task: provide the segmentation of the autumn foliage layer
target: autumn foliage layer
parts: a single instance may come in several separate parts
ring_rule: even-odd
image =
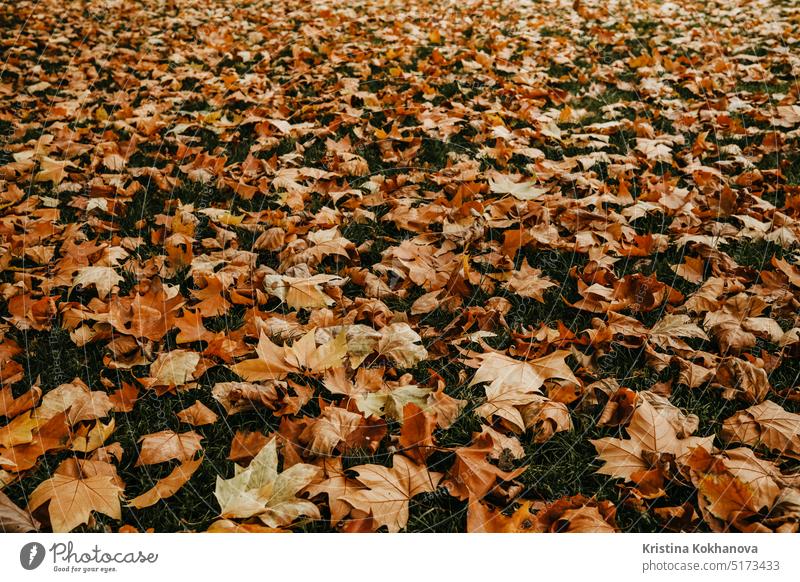
[[[684,531],[796,532],[800,526],[800,85],[800,6],[777,1],[435,1],[431,0],[88,2],[4,2],[0,8],[0,419],[0,531],[390,531],[553,532]]]

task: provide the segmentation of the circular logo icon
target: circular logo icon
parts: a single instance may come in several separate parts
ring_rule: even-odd
[[[23,568],[27,570],[33,570],[40,566],[45,557],[45,549],[43,545],[37,542],[31,542],[24,545],[20,551],[20,562]]]

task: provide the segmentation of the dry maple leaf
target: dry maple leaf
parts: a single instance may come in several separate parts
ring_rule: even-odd
[[[758,403],[764,401],[771,389],[767,372],[763,369],[743,359],[734,357],[725,357],[718,365],[715,371],[712,386],[723,389],[722,396],[727,399],[739,398],[750,403]]]
[[[726,469],[735,477],[750,487],[763,506],[770,507],[775,503],[781,493],[781,488],[788,480],[774,463],[758,458],[751,449],[744,447],[733,449],[728,449],[719,453],[718,457]]]
[[[609,501],[600,501],[580,495],[569,497],[564,497],[548,505],[537,513],[536,526],[540,531],[552,533],[560,532],[569,533],[610,533],[618,531],[615,519],[616,513],[616,507]]]
[[[31,515],[18,507],[0,490],[0,533],[24,533],[38,530],[39,524]]]
[[[120,498],[123,490],[111,476],[98,474],[86,477],[57,473],[52,477],[42,482],[31,494],[28,505],[30,512],[49,502],[48,513],[53,531],[57,533],[69,532],[79,525],[88,523],[94,510],[117,520],[121,518]]]
[[[0,389],[0,416],[4,416],[9,419],[12,419],[18,415],[36,406],[41,398],[42,394],[42,390],[37,386],[33,386],[28,391],[16,398],[14,398],[11,388],[7,387]]]
[[[10,386],[0,389],[0,416],[4,416],[9,419],[13,419],[17,415],[29,410],[38,404],[42,396],[42,389],[37,386],[31,386],[31,389],[15,399]]]
[[[409,500],[418,494],[433,491],[443,476],[439,473],[432,473],[423,465],[418,465],[406,457],[396,454],[393,458],[393,464],[391,468],[379,465],[359,465],[350,469],[357,474],[356,481],[366,488],[350,490],[341,498],[353,507],[370,515],[378,527],[385,526],[389,532],[397,532],[406,527],[409,515]]]
[[[117,297],[110,302],[107,320],[118,332],[140,338],[146,338],[158,342],[174,325],[177,310],[186,302],[178,292],[169,296],[159,281],[155,280],[144,293],[137,293],[132,297]]]
[[[713,435],[709,437],[694,437],[683,434],[676,428],[675,413],[671,408],[654,406],[649,399],[642,398],[634,411],[627,429],[629,439],[606,437],[590,441],[596,448],[599,458],[605,464],[596,472],[634,482],[644,481],[654,477],[648,473],[651,469],[658,468],[658,459],[665,454],[680,462],[696,447],[711,451],[713,444]],[[660,481],[657,477],[653,485],[657,488]],[[685,425],[678,424],[680,430],[685,430]],[[655,496],[661,491],[650,491]]]
[[[300,437],[305,442],[309,442],[309,448],[312,453],[320,455],[330,455],[340,443],[346,441],[351,434],[359,427],[364,419],[363,415],[334,406],[329,406],[315,419],[311,423]]]
[[[378,354],[386,356],[404,368],[410,368],[428,358],[428,352],[424,347],[418,344],[422,338],[406,323],[393,323],[380,330],[381,337],[378,342],[376,350]]]
[[[0,428],[0,442],[6,442],[0,445],[0,468],[20,472],[32,468],[40,457],[48,452],[67,448],[71,438],[71,425],[68,421],[68,411],[63,411],[55,414],[46,421],[31,417],[29,412],[19,416],[7,426]]]
[[[445,430],[451,427],[454,422],[458,419],[462,411],[467,404],[466,400],[454,398],[444,392],[445,383],[440,381],[438,390],[430,392],[427,397],[426,405],[427,405],[426,411],[435,415],[438,427]]]
[[[525,500],[519,503],[517,508],[509,515],[483,502],[469,503],[467,511],[467,533],[536,533],[536,512],[544,504]]]
[[[176,343],[181,344],[190,343],[203,340],[208,341],[214,337],[213,334],[206,329],[203,323],[202,315],[198,312],[183,308],[181,318],[175,318],[175,325],[180,331],[176,338]]]
[[[198,399],[194,404],[178,412],[177,416],[181,421],[194,426],[202,426],[215,423],[218,419],[218,416],[211,410],[201,402]]]
[[[705,384],[714,378],[715,370],[704,367],[678,357],[675,357],[671,360],[679,367],[678,383],[688,386],[690,388],[697,388]]]
[[[488,426],[484,426],[478,436],[488,435],[492,443],[492,451],[489,456],[493,459],[498,461],[507,466],[511,460],[519,461],[525,457],[525,451],[520,441],[516,436],[502,433]]]
[[[212,395],[223,407],[229,416],[235,414],[262,406],[270,410],[276,410],[279,399],[278,387],[285,391],[286,383],[277,381],[258,384],[247,382],[225,382],[215,384],[212,390]]]
[[[202,463],[203,459],[202,456],[197,459],[185,461],[181,464],[175,467],[168,476],[158,480],[152,488],[129,501],[129,505],[138,509],[142,509],[154,505],[159,501],[170,497],[186,484]]]
[[[51,181],[55,187],[64,179],[67,170],[71,165],[70,160],[58,161],[44,155],[40,161],[40,171],[34,176],[34,181],[38,182],[43,181]]]
[[[71,382],[62,384],[46,393],[42,399],[39,407],[35,410],[35,417],[41,420],[48,420],[56,415],[66,411],[69,423],[74,424],[80,421],[107,417],[112,405],[106,392],[90,390],[82,380],[76,378]]]
[[[471,384],[486,383],[486,402],[477,409],[478,414],[486,418],[496,416],[505,420],[519,432],[524,432],[527,428],[544,420],[542,407],[542,401],[550,401],[537,394],[546,379],[559,378],[578,383],[565,360],[567,351],[556,351],[544,357],[529,361],[518,360],[496,352],[481,354],[476,359],[481,362]],[[563,422],[557,422],[554,429],[568,429],[570,425],[568,413]],[[523,415],[524,408],[534,403],[538,406],[528,409],[528,422]]]
[[[497,352],[490,352],[477,355],[475,359],[479,363],[477,371],[470,385],[488,383],[492,389],[506,387],[518,388],[527,392],[538,392],[546,380],[553,378],[559,378],[579,384],[565,360],[570,353],[561,349],[543,357],[532,360],[518,360]]]
[[[343,520],[350,514],[353,508],[345,499],[349,492],[362,488],[357,481],[347,476],[342,468],[341,458],[330,458],[320,461],[324,472],[324,477],[309,485],[305,490],[313,497],[320,495],[327,495],[330,512],[331,524],[334,525]]]
[[[423,409],[427,409],[427,401],[432,391],[430,388],[421,387],[414,384],[406,384],[398,383],[397,386],[385,385],[375,392],[369,392],[355,396],[356,406],[366,417],[370,415],[381,418],[387,417],[403,422],[403,409],[409,403],[414,403]]]
[[[763,509],[768,511],[774,499],[773,495],[765,493],[739,477],[748,475],[740,471],[738,476],[727,467],[724,459],[710,455],[708,451],[698,448],[693,451],[687,461],[690,471],[692,482],[698,491],[698,505],[706,521],[716,533],[737,529],[741,531],[766,531],[758,526],[759,512]]]
[[[139,379],[140,383],[150,388],[159,387],[177,388],[186,385],[194,380],[194,374],[200,359],[200,354],[192,351],[177,349],[161,353],[151,365],[148,378]]]
[[[694,414],[688,414],[683,411],[671,403],[666,397],[649,390],[635,392],[636,402],[640,402],[645,401],[675,430],[677,438],[682,439],[692,435],[699,427],[699,418]]]
[[[696,532],[700,517],[692,503],[687,501],[681,505],[669,507],[658,507],[653,509],[653,512],[663,524],[664,528],[672,532]]]
[[[787,411],[774,402],[768,400],[738,412],[724,421],[722,435],[725,440],[739,442],[750,445],[763,445],[778,454],[793,458],[800,459],[800,415]]]
[[[215,494],[221,508],[221,516],[231,518],[242,518],[257,517],[269,527],[278,527],[287,525],[302,515],[316,518],[320,517],[318,508],[311,502],[297,497],[298,492],[311,483],[320,472],[320,468],[306,464],[295,464],[279,474],[278,469],[277,440],[273,439],[255,456],[246,469],[237,466],[235,476],[227,480],[217,476]]]
[[[679,315],[667,314],[662,318],[649,331],[649,341],[659,346],[675,349],[689,349],[689,345],[680,338],[692,338],[705,340],[709,339],[703,330],[695,324],[691,322],[691,318],[686,314]]]
[[[323,292],[321,285],[342,284],[347,280],[337,276],[322,274],[318,274],[304,278],[281,275],[267,275],[264,279],[264,286],[268,293],[277,297],[291,308],[297,310],[322,308],[332,305],[337,301]]]
[[[542,502],[522,501],[514,512],[508,516],[482,503],[469,504],[467,531],[475,533],[538,533],[542,532],[553,533],[559,532],[568,533],[612,533],[618,531],[615,520],[616,509],[610,501],[598,501],[580,495],[565,497],[548,504]]]
[[[321,373],[329,369],[341,366],[344,357],[347,353],[347,342],[345,333],[341,333],[333,340],[320,346],[316,346],[314,330],[311,330],[300,339],[290,346],[279,346],[270,341],[266,334],[261,335],[256,351],[258,358],[246,360],[231,366],[231,370],[244,379],[253,382],[272,379],[280,379],[293,372],[298,373]]]
[[[109,422],[105,424],[98,420],[92,426],[85,424],[79,427],[74,431],[70,450],[86,453],[94,451],[103,445],[110,437],[116,429],[116,421],[112,418]]]
[[[572,419],[568,407],[563,402],[557,402],[545,397],[537,395],[537,397],[531,402],[523,406],[520,410],[524,423],[525,429],[530,430],[534,433],[534,442],[539,443],[545,442],[558,432],[573,430]]]
[[[119,412],[130,412],[132,411],[139,396],[139,390],[133,385],[123,381],[122,383],[122,387],[109,395],[109,400],[112,404],[112,410]]]
[[[325,377],[325,386],[331,393],[346,396],[354,401],[357,409],[367,417],[372,416],[380,418],[387,417],[403,422],[403,408],[411,401],[424,410],[433,409],[441,410],[445,415],[453,413],[453,408],[459,406],[439,397],[435,397],[431,388],[422,387],[412,383],[412,376],[406,373],[396,381],[384,381],[382,377],[383,372],[379,369],[366,370],[361,368],[356,374],[355,383],[349,380],[344,369],[338,368],[328,372]]]
[[[225,287],[220,277],[214,276],[203,277],[205,284],[203,288],[196,290],[190,290],[191,295],[200,301],[192,306],[192,309],[204,317],[213,317],[223,315],[230,309],[231,305],[225,298],[223,294]]]
[[[510,194],[516,199],[525,201],[539,198],[548,192],[549,188],[536,186],[533,182],[514,182],[511,176],[500,174],[496,174],[494,178],[490,178],[489,183],[491,192],[502,194]]]
[[[249,463],[256,454],[266,445],[269,440],[263,433],[256,431],[249,432],[237,430],[232,440],[228,459],[237,463]]]
[[[524,432],[526,428],[525,421],[522,415],[521,408],[535,401],[537,397],[542,398],[535,390],[524,386],[514,386],[506,384],[491,384],[486,387],[486,402],[476,409],[477,414],[484,418],[499,417],[506,421],[519,432]]]
[[[76,447],[89,446],[87,439],[88,428],[74,431],[73,427],[79,422],[106,417],[112,405],[106,393],[98,391],[91,391],[79,378],[70,383],[63,384],[47,392],[42,399],[39,407],[19,415],[6,425],[0,428],[0,467],[20,471],[30,469],[40,457],[49,451],[67,448],[74,436],[77,440]],[[96,448],[114,429],[113,421],[99,430],[94,436],[92,446]]]
[[[150,465],[176,459],[182,462],[191,459],[197,451],[202,449],[200,442],[203,437],[194,431],[190,431],[179,434],[171,430],[166,430],[146,435],[140,438],[140,454],[134,466]]]
[[[544,303],[544,292],[548,289],[557,285],[548,278],[542,276],[542,271],[531,267],[526,258],[518,270],[512,272],[511,277],[506,283],[505,286],[508,290],[521,296],[528,297]]]
[[[291,533],[290,531],[279,528],[273,528],[254,523],[239,523],[226,519],[221,519],[212,523],[206,531],[209,533]]]
[[[85,287],[94,286],[100,299],[105,299],[111,292],[114,287],[124,280],[112,267],[106,266],[90,266],[79,269],[75,275],[72,282],[73,287],[81,286]]]
[[[503,470],[489,461],[494,452],[495,447],[492,435],[488,434],[483,434],[474,439],[470,446],[454,449],[455,461],[448,472],[448,477],[444,484],[453,496],[463,500],[469,499],[471,503],[483,498],[497,486],[498,478],[502,481],[511,481],[524,472],[527,467],[522,467],[509,471]]]
[[[636,149],[644,154],[647,158],[649,160],[660,162],[671,163],[672,159],[672,151],[669,144],[662,143],[658,141],[644,138],[636,138]]]
[[[368,356],[374,353],[381,338],[381,333],[371,327],[360,324],[354,325],[326,327],[316,329],[316,339],[318,343],[323,344],[327,343],[343,333],[345,334],[347,343],[347,353],[351,367],[355,368],[361,365]]]
[[[401,452],[419,464],[424,464],[435,448],[433,433],[435,426],[435,419],[433,415],[423,410],[413,402],[409,402],[403,409],[403,424],[398,441],[401,447]]]

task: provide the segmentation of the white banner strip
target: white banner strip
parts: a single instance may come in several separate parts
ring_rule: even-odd
[[[86,578],[138,582],[167,579],[228,581],[251,580],[255,574],[259,580],[324,580],[330,582],[437,580],[479,581],[568,580],[607,581],[656,580],[800,580],[800,535],[693,534],[687,535],[665,534],[399,534],[395,535],[367,534],[62,534],[8,535],[0,537],[0,580],[26,581],[76,579]]]

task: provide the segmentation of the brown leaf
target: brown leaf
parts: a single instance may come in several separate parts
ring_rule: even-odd
[[[469,499],[471,503],[483,498],[497,486],[498,479],[502,481],[511,481],[524,472],[527,467],[521,467],[515,470],[505,471],[489,462],[489,458],[493,454],[494,446],[491,435],[486,434],[474,439],[470,446],[455,449],[455,461],[448,473],[448,478],[444,484],[453,496],[462,500]]]
[[[771,388],[766,371],[747,361],[734,357],[729,357],[723,359],[717,367],[712,386],[723,388],[723,397],[729,399],[738,398],[750,403],[758,403],[763,401],[767,396]]]
[[[725,440],[740,442],[750,445],[763,445],[778,454],[794,458],[800,459],[800,415],[789,412],[774,402],[768,400],[739,412],[724,421],[722,435]]]
[[[526,258],[518,271],[513,271],[510,278],[506,284],[508,290],[521,296],[531,298],[544,304],[544,292],[557,284],[542,275],[542,271],[531,267]]]
[[[235,433],[227,459],[237,463],[246,464],[266,445],[269,439],[262,433],[257,431],[247,432],[239,430]]]
[[[305,490],[312,496],[327,495],[331,519],[331,525],[335,525],[350,514],[352,507],[345,499],[352,491],[361,489],[361,485],[355,480],[347,476],[343,470],[340,457],[331,459],[322,459],[321,464],[325,472],[324,478],[307,486]],[[372,531],[373,527],[367,531]]]
[[[38,530],[39,524],[31,515],[18,507],[0,490],[0,532],[5,533],[24,533]]]
[[[755,517],[764,503],[749,485],[728,472],[722,463],[710,456],[708,452],[698,448],[692,454],[688,464],[692,467],[692,482],[697,489],[699,506],[706,522],[717,532],[723,532],[733,528],[746,531],[748,521]]]
[[[180,421],[194,426],[202,426],[215,423],[218,419],[218,415],[211,410],[198,400],[194,404],[178,412],[177,415]]]
[[[548,505],[537,513],[535,529],[542,532],[554,533],[558,532],[571,533],[612,533],[618,531],[615,520],[616,509],[610,501],[599,501],[580,495],[571,497],[564,497]]]
[[[618,531],[615,519],[616,509],[610,501],[598,501],[579,495],[572,497],[564,497],[548,504],[539,502],[523,501],[515,511],[509,515],[492,510],[482,503],[470,504],[467,520],[467,531],[485,533],[534,533],[543,532],[554,533],[558,532],[571,533],[612,533]]]
[[[435,444],[432,433],[435,426],[434,417],[412,402],[408,402],[403,409],[403,424],[398,441],[401,447],[401,452],[419,464],[424,464],[435,448]]]
[[[210,533],[292,533],[288,530],[264,526],[260,524],[238,523],[228,519],[221,519],[212,523],[206,531]]]
[[[649,470],[658,467],[662,455],[667,455],[680,462],[696,447],[708,450],[712,448],[713,437],[697,437],[685,435],[684,431],[693,425],[687,425],[682,414],[662,397],[652,394],[647,397],[638,399],[639,403],[626,430],[630,438],[626,439],[607,437],[590,441],[596,448],[599,458],[605,463],[597,472],[636,483],[648,480],[652,486],[659,482],[653,480],[653,475],[648,474]],[[656,407],[650,402],[656,402]]]
[[[559,378],[579,383],[566,363],[565,358],[569,353],[565,351],[556,351],[544,357],[528,361],[518,360],[496,352],[480,354],[476,357],[478,364],[478,369],[470,385],[488,382],[491,388],[514,388],[529,392],[539,391],[545,380],[552,378]]]
[[[141,442],[140,454],[134,466],[150,465],[176,459],[182,462],[193,458],[196,452],[202,449],[200,442],[203,437],[194,431],[190,431],[179,434],[171,430],[166,430],[141,437],[138,442]]]
[[[150,489],[142,494],[130,500],[129,505],[134,507],[140,509],[154,505],[159,501],[170,497],[186,484],[202,463],[203,459],[202,456],[197,459],[185,461],[181,464],[175,467],[167,477],[158,480],[156,484]]]
[[[205,286],[200,289],[194,290],[189,290],[192,296],[200,301],[192,306],[194,310],[204,317],[213,317],[223,315],[230,309],[231,305],[223,296],[224,286],[220,278],[215,276],[204,276],[200,279],[205,281]]]
[[[118,297],[110,302],[108,321],[118,332],[140,338],[145,338],[158,342],[172,327],[175,321],[175,312],[186,302],[179,293],[169,297],[158,279],[154,279],[146,288],[141,289],[132,296]]]
[[[427,468],[416,464],[402,455],[393,455],[393,466],[389,468],[379,465],[360,465],[350,469],[357,474],[356,479],[364,488],[350,491],[341,498],[357,509],[369,513],[377,526],[386,526],[390,532],[398,532],[407,525],[409,514],[409,500],[420,493],[433,491],[441,478],[442,474],[429,472]]]
[[[227,382],[215,384],[212,390],[212,395],[223,407],[229,416],[247,410],[253,409],[262,406],[270,410],[276,410],[279,398],[277,388],[278,384],[274,381],[260,384],[245,382]]]
[[[90,477],[72,476],[57,473],[52,477],[42,482],[31,494],[29,501],[29,509],[33,511],[49,502],[48,513],[53,531],[59,533],[69,532],[79,525],[88,523],[94,510],[117,520],[121,519],[120,497],[123,489],[108,475],[95,475]]]
[[[140,379],[141,384],[151,388],[162,386],[172,389],[193,382],[195,371],[200,361],[200,354],[192,351],[178,349],[161,353],[151,365],[148,378]]]
[[[122,387],[109,395],[109,401],[111,402],[113,411],[128,413],[132,411],[139,396],[139,390],[133,385],[126,382],[122,382]]]
[[[0,415],[12,419],[18,415],[36,406],[41,398],[42,392],[38,386],[34,386],[29,390],[15,399],[10,387],[0,389]]]
[[[341,442],[347,441],[348,437],[359,427],[363,420],[363,416],[335,406],[329,406],[323,410],[319,417],[313,420],[301,436],[304,442],[308,440],[311,453],[322,455],[330,455]]]
[[[536,533],[536,520],[535,513],[543,504],[525,500],[509,515],[489,506],[483,502],[469,503],[467,510],[467,533]]]
[[[241,377],[252,382],[284,378],[289,372],[298,372],[321,373],[329,369],[341,366],[343,359],[347,352],[347,341],[344,333],[339,334],[334,340],[317,347],[313,329],[304,336],[291,345],[278,346],[269,340],[266,335],[261,335],[256,351],[258,358],[246,360],[232,366],[232,370]]]

